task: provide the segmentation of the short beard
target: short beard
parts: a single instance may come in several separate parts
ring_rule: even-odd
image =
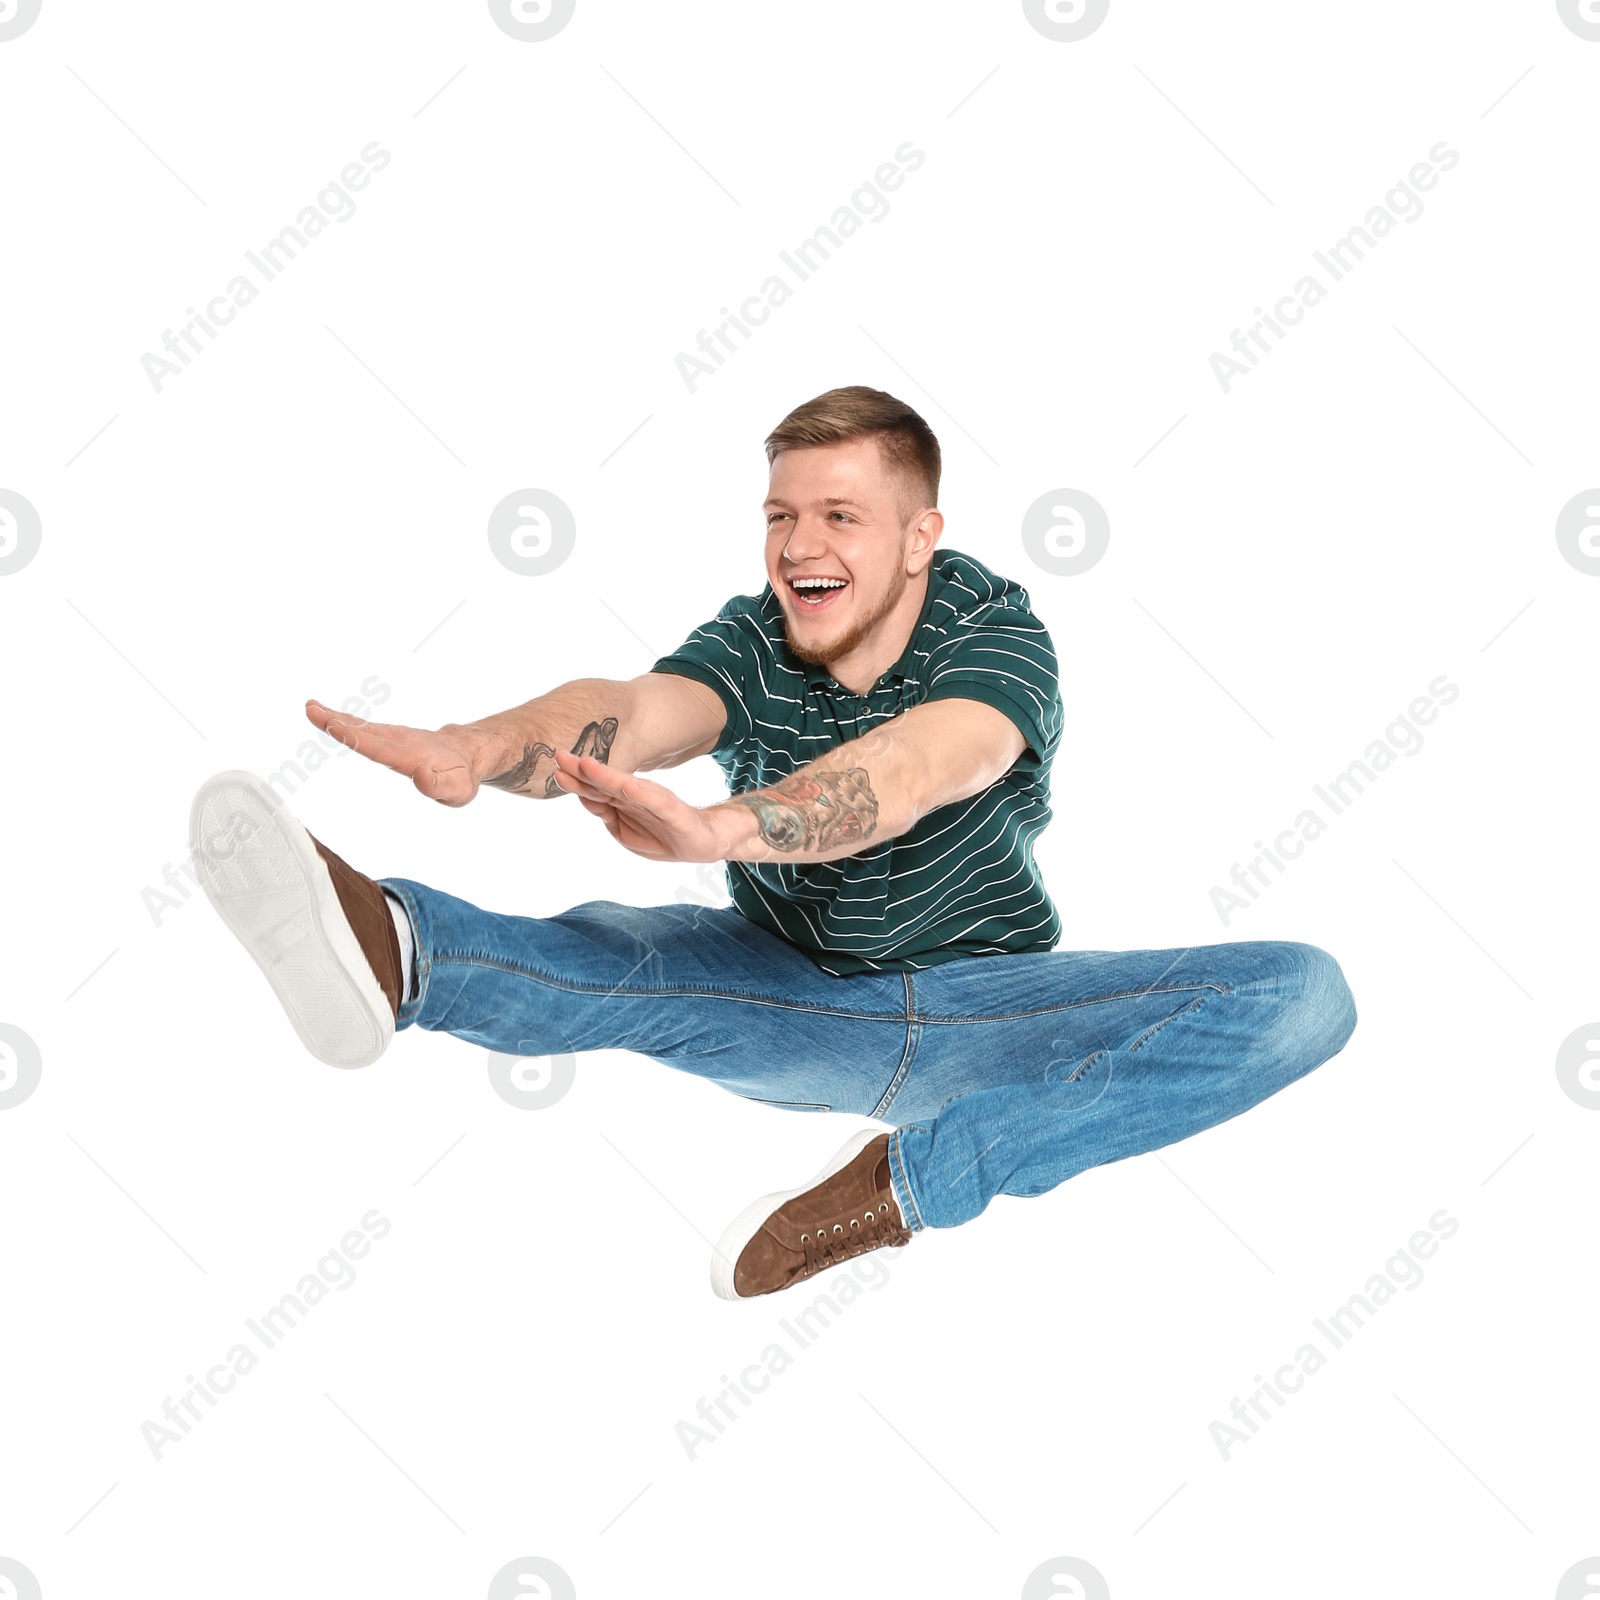
[[[788,607],[782,608],[787,643],[792,653],[802,661],[812,665],[824,666],[853,652],[898,604],[908,585],[908,579],[903,566],[878,605],[841,638],[826,645],[824,654],[814,648],[802,646],[795,636]]]

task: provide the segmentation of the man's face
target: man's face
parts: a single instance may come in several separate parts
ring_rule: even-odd
[[[910,486],[886,469],[876,438],[867,437],[830,445],[782,451],[772,463],[768,497],[764,504],[767,532],[765,556],[768,579],[783,608],[789,646],[800,659],[816,664],[834,663],[857,648],[895,607],[907,587],[907,535],[923,508],[915,507],[909,523],[903,514]]]

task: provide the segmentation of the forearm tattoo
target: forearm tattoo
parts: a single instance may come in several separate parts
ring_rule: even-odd
[[[791,775],[770,788],[733,797],[756,813],[761,838],[778,851],[830,850],[842,844],[868,840],[876,829],[879,808],[866,769],[858,768]]]
[[[525,744],[522,759],[501,774],[484,780],[487,784],[517,793],[532,794],[536,792],[535,775],[542,762],[553,762],[555,753],[551,745],[540,743]],[[572,748],[573,755],[590,757],[609,765],[609,757],[619,726],[617,717],[608,717],[600,721],[591,721],[585,725]],[[542,791],[543,797],[552,798],[565,793],[553,771],[543,777]]]

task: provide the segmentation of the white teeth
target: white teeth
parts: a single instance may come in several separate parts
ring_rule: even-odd
[[[792,586],[796,588],[810,588],[819,587],[834,588],[844,586],[846,580],[841,580],[821,578],[801,578],[792,580]]]

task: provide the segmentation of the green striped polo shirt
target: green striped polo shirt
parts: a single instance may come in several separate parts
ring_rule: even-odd
[[[1060,936],[1060,921],[1033,857],[1033,842],[1050,818],[1048,772],[1064,724],[1053,645],[1022,587],[960,552],[944,550],[932,561],[922,613],[900,660],[863,695],[845,689],[822,667],[803,663],[787,646],[781,603],[768,583],[759,597],[738,595],[651,670],[687,676],[718,692],[728,716],[713,755],[734,794],[772,786],[808,762],[917,704],[945,698],[969,698],[991,705],[1013,719],[1029,746],[1008,774],[975,796],[928,812],[907,833],[868,845],[849,857],[821,863],[727,862],[728,887],[735,905],[747,918],[799,947],[830,975],[925,968],[959,957],[1049,950]]]

